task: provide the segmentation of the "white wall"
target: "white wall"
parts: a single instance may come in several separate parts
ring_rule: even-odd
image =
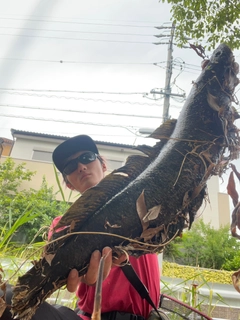
[[[206,223],[210,223],[211,226],[217,229],[223,225],[230,224],[230,208],[229,195],[225,194],[219,192],[219,176],[212,176],[207,184],[208,188],[208,196],[199,210],[197,216],[204,219],[202,220]]]

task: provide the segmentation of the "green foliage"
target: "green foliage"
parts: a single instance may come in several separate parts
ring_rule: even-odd
[[[225,270],[234,271],[235,269],[235,271],[239,269],[240,267],[240,251],[238,251],[233,258],[233,259],[227,261],[223,264],[222,268]]]
[[[16,193],[18,188],[24,180],[25,181],[30,181],[33,176],[36,173],[29,170],[25,169],[25,163],[20,164],[16,166],[14,162],[11,158],[7,158],[3,163],[0,163],[0,194],[4,194],[8,195],[9,198],[13,198],[14,194]]]
[[[58,202],[55,198],[52,187],[48,187],[48,186],[44,177],[42,183],[40,190],[35,190],[31,189],[17,194],[14,200],[11,204],[11,213],[13,221],[17,220],[16,219],[23,210],[28,211],[31,216],[35,218],[30,220],[32,221],[27,222],[19,228],[13,239],[18,242],[23,242],[28,243],[34,240],[34,242],[42,240],[42,236],[38,236],[38,233],[42,234],[45,230],[46,233],[52,221],[56,216],[61,215],[66,211],[69,206],[69,204],[65,202]]]
[[[169,245],[174,248],[164,251],[164,258],[170,261],[175,261],[184,265],[197,266],[204,268],[236,270],[237,261],[236,256],[239,256],[240,243],[237,239],[232,237],[229,232],[229,226],[221,227],[217,230],[211,227],[210,224],[204,224],[203,220],[199,220],[199,222],[194,224],[191,230],[184,232],[182,238],[179,238]],[[169,251],[174,251],[175,253],[174,260],[172,255],[169,255]]]
[[[182,239],[179,237],[177,237],[166,246],[165,245],[164,252],[164,259],[171,261],[175,261],[180,260],[185,257],[182,251]]]
[[[212,0],[167,0],[167,2],[171,4],[172,21],[176,24],[176,30],[175,34],[177,40],[180,45],[187,43],[186,36],[201,43],[204,38],[208,45],[208,49],[214,49],[217,43],[227,43],[232,49],[236,49],[240,48],[240,40],[239,42],[240,34],[240,4],[239,0],[218,0],[220,1]],[[165,0],[161,1],[165,3]]]
[[[18,191],[21,187],[22,182],[31,180],[34,173],[25,168],[24,163],[17,166],[11,158],[7,158],[5,162],[0,165],[0,227],[2,231],[0,236],[1,246],[8,244],[13,243],[18,246],[22,243],[26,243],[42,241],[42,234],[45,226],[45,232],[50,225],[55,216],[61,215],[66,211],[69,206],[69,204],[65,202],[59,202],[55,199],[55,195],[52,187],[48,187],[47,183],[44,177],[40,189],[38,190],[31,189]],[[14,250],[14,245],[11,245],[11,250]]]

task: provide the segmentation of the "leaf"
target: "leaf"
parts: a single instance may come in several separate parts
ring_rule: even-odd
[[[144,194],[144,190],[143,190],[136,202],[136,207],[138,215],[140,219],[142,225],[143,231],[146,230],[149,225],[149,223],[148,221],[144,221],[144,217],[146,216],[147,212],[147,208],[145,202]]]
[[[161,209],[161,205],[156,205],[158,206],[155,206],[149,210],[148,210],[147,214],[143,217],[143,222],[146,222],[157,219],[160,213]]]
[[[155,235],[159,233],[159,231],[163,230],[164,228],[164,227],[162,224],[161,226],[154,228],[150,228],[143,231],[140,237],[144,239],[144,242],[146,242],[152,239]]]
[[[227,191],[229,195],[232,199],[233,205],[236,206],[238,202],[238,198],[239,196],[237,191],[236,190],[235,182],[234,179],[233,174],[233,170],[230,174],[227,187]]]
[[[59,190],[61,194],[62,198],[64,202],[66,201],[65,198],[63,190],[60,182],[57,170],[55,166],[53,166],[54,168],[54,172],[56,181],[59,188]]]
[[[240,174],[237,170],[235,165],[231,163],[230,166],[237,177],[240,182]]]
[[[175,36],[175,42],[177,42],[180,47],[188,42],[186,36],[190,37],[196,43],[205,39],[208,49],[213,49],[216,43],[225,43],[233,49],[237,49],[240,48],[239,35],[239,29],[238,27],[235,33],[234,27],[239,25],[239,19],[240,11],[239,0],[225,1],[221,2],[209,0],[208,1],[202,0],[197,1],[195,0],[170,0],[166,1],[171,4],[171,21],[176,23]],[[204,25],[200,27],[200,21]]]
[[[3,314],[7,306],[7,305],[4,299],[0,297],[0,316],[1,318]]]

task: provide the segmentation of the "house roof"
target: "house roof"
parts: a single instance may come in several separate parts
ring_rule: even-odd
[[[60,140],[66,140],[71,137],[67,136],[64,136],[56,135],[41,133],[26,131],[14,129],[11,129],[11,132],[13,137],[17,135],[22,135],[34,137],[45,138]],[[94,140],[97,145],[102,145],[106,146],[119,147],[132,149],[135,146],[127,144],[115,143],[103,141]]]
[[[0,142],[1,142],[12,145],[13,144],[13,140],[2,137],[0,137]]]

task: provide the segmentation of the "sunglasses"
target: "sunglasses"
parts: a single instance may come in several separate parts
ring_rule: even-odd
[[[69,161],[65,166],[63,170],[63,172],[65,175],[69,175],[75,171],[78,167],[78,163],[84,164],[88,164],[94,161],[98,158],[98,155],[93,152],[89,151],[89,152],[84,153],[79,156],[76,158]]]

